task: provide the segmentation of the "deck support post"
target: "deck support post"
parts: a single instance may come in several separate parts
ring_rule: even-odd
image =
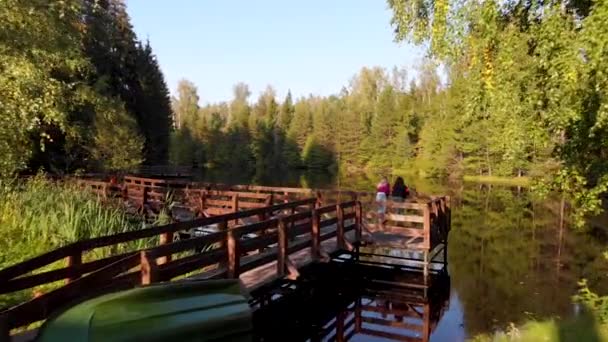
[[[287,258],[288,238],[287,226],[282,218],[280,219],[278,229],[278,243],[277,266],[277,275],[282,278],[285,274]]]
[[[71,268],[73,267],[77,267],[81,265],[82,265],[82,251],[79,249],[78,251],[71,255],[67,257],[67,266]],[[71,277],[66,278],[66,284],[68,284],[80,278],[82,274],[78,274],[78,275]]]

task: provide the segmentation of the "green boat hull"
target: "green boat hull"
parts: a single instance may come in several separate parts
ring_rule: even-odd
[[[252,321],[251,310],[237,280],[219,280],[217,281],[187,281],[148,286],[101,296],[78,304],[50,318],[40,330],[38,341],[48,342],[55,341],[201,341],[251,341]]]

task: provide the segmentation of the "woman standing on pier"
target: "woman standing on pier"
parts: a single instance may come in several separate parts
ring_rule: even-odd
[[[388,197],[390,194],[390,185],[385,177],[383,177],[377,187],[376,201],[378,206],[378,216],[379,224],[383,224],[386,210],[386,205]]]
[[[398,202],[403,202],[409,195],[409,188],[405,185],[404,180],[402,177],[397,177],[393,186],[392,193],[391,192],[392,198],[392,200]]]

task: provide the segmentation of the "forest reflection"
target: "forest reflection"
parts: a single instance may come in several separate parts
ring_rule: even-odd
[[[608,294],[608,282],[605,277],[608,271],[608,262],[603,255],[607,239],[601,222],[592,229],[573,229],[568,221],[569,204],[559,196],[540,199],[525,188],[475,184],[462,182],[450,184],[405,177],[408,184],[419,192],[450,195],[452,199],[452,228],[449,238],[448,268],[451,279],[452,296],[457,295],[462,308],[462,318],[466,336],[472,336],[505,328],[511,323],[519,324],[531,319],[537,319],[572,316],[578,313],[571,297],[577,293],[580,279],[587,279],[591,289],[600,294]],[[326,173],[270,173],[238,178],[225,172],[221,174],[208,173],[201,178],[208,181],[237,184],[242,183],[282,186],[373,190],[380,174],[364,175],[334,175]]]

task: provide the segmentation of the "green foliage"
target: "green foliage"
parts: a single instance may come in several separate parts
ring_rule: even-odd
[[[99,112],[96,116],[94,124],[95,131],[93,139],[94,143],[91,152],[92,157],[97,160],[102,169],[107,170],[131,170],[138,166],[142,162],[141,153],[144,143],[144,139],[138,135],[136,121],[128,115],[119,104],[109,103],[106,108],[99,108]]]
[[[32,0],[19,1],[7,0],[0,7],[0,93],[0,153],[4,156],[0,162],[0,176],[10,176],[28,167],[34,170],[40,168],[58,172],[72,171],[79,168],[94,168],[101,165],[111,168],[132,166],[142,161],[142,134],[145,143],[144,157],[152,162],[162,161],[166,156],[170,123],[167,89],[149,45],[137,44],[123,2],[116,0],[99,1],[87,0],[48,1]],[[112,138],[109,123],[123,125]]]
[[[52,2],[37,0],[6,0],[0,8],[0,99],[0,154],[3,156],[0,161],[0,176],[7,176],[25,167],[36,144],[44,145],[49,137],[41,128],[45,125],[55,125],[63,131],[68,131],[68,113],[74,103],[80,102],[84,86],[74,82],[80,73],[86,72],[88,64],[80,50],[81,33],[73,23],[77,22],[79,13],[79,1]]]
[[[586,279],[580,282],[580,289],[578,293],[574,298],[574,300],[585,305],[588,309],[596,315],[600,322],[604,324],[608,322],[608,296],[599,296],[595,293],[589,289]]]
[[[460,109],[456,116],[460,158],[464,171],[470,173],[476,169],[483,175],[523,175],[534,172],[547,175],[545,186],[572,194],[574,204],[578,207],[578,223],[585,215],[598,213],[601,194],[606,192],[608,179],[607,82],[606,49],[608,45],[608,5],[607,1],[587,2],[558,1],[554,2],[531,1],[527,2],[467,1],[452,3],[445,0],[416,1],[388,0],[392,13],[396,39],[428,44],[430,54],[449,66],[451,83],[448,93],[458,92]]]
[[[326,149],[320,144],[318,143],[317,138],[313,135],[308,137],[302,153],[302,159],[305,166],[310,169],[315,169],[319,170],[328,169],[333,162],[332,157],[332,153]]]

